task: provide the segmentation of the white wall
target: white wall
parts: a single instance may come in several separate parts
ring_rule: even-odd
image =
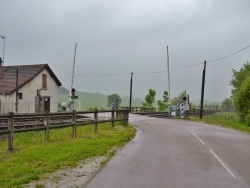
[[[35,78],[18,90],[19,93],[23,93],[23,99],[19,99],[18,104],[18,112],[21,113],[34,113],[35,111],[35,97],[37,94],[37,89],[41,89],[42,85],[42,74],[47,74],[47,89],[42,89],[41,92],[41,96],[50,96],[50,111],[52,112],[56,112],[57,110],[57,89],[58,87],[55,81],[47,70],[45,69],[38,75]],[[1,103],[1,113],[7,113],[11,111],[15,112],[16,92],[15,92],[11,94],[13,95],[0,95]]]

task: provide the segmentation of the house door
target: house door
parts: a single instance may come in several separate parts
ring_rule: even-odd
[[[50,97],[44,97],[44,112],[50,112]]]

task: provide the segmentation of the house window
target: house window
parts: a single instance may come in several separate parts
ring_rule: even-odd
[[[18,93],[18,97],[17,95],[18,99],[23,99],[23,93]]]
[[[42,74],[42,89],[47,89],[47,74]]]

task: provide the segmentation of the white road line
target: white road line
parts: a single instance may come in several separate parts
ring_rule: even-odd
[[[191,131],[186,129],[188,131],[192,134],[204,145],[206,144],[196,135],[196,134]]]
[[[215,153],[211,150],[210,151],[217,159],[225,168],[231,175],[232,176],[235,178],[236,178],[233,174],[226,166],[216,155],[217,154],[213,154]]]

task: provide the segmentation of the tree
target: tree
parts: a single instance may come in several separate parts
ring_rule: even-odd
[[[250,125],[250,76],[248,76],[242,84],[240,88],[234,93],[234,103],[236,108],[240,113],[240,117],[241,121],[246,123],[249,127]]]
[[[153,107],[153,103],[155,102],[156,91],[152,89],[149,89],[148,93],[145,97],[145,101],[147,102],[143,103],[142,102],[142,107],[146,107],[151,108]]]
[[[234,69],[232,70],[233,74],[232,77],[233,77],[230,83],[231,86],[233,86],[232,92],[233,98],[238,90],[239,90],[246,78],[250,76],[250,65],[248,61],[246,64],[244,64],[242,68],[238,71],[234,70]]]
[[[107,102],[108,100],[107,105],[109,107],[111,107],[111,104],[114,104],[117,108],[121,103],[121,99],[120,95],[116,94],[111,94],[113,95],[108,95],[107,98]]]
[[[184,95],[186,98],[187,93],[186,95],[186,90],[182,92],[181,92],[178,97],[175,97],[171,102],[172,105],[176,105],[179,109],[180,104],[184,101],[183,100]]]
[[[158,102],[158,111],[160,111],[161,112],[166,110],[169,105],[168,106],[169,97],[168,96],[168,92],[166,91],[164,91],[163,100],[162,101],[160,100],[156,101]]]
[[[250,126],[250,65],[248,61],[247,63],[243,65],[243,66],[239,71],[233,70],[233,76],[232,74],[233,79],[231,81],[231,85],[233,86],[232,93],[234,104],[236,108],[240,114],[241,121],[244,122]]]
[[[222,110],[227,111],[234,110],[235,109],[232,98],[226,98],[226,100],[225,98],[221,104],[221,108]]]

